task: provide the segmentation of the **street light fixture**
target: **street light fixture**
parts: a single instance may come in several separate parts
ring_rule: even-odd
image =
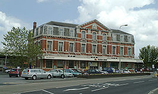
[[[125,25],[121,25],[119,28],[120,30],[122,26],[128,26],[128,24],[123,24]]]

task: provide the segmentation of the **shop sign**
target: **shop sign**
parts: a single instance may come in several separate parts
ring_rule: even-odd
[[[45,59],[53,59],[55,57],[51,56],[45,56]]]
[[[107,61],[107,59],[98,59],[98,61]]]
[[[92,62],[90,66],[97,66],[97,63],[96,62]]]

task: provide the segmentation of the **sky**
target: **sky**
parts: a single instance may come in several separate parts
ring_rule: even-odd
[[[82,24],[89,21],[96,19],[102,23],[107,27],[111,29],[118,29],[123,31],[134,35],[135,41],[135,57],[138,57],[139,53],[139,49],[148,46],[146,45],[150,45],[158,47],[158,0],[0,0],[0,42],[4,41],[3,39],[3,35],[4,35],[14,27],[19,27],[21,28],[26,27],[27,30],[32,29],[33,25],[33,22],[37,22],[37,26],[41,25],[50,21],[67,22],[67,23]],[[119,27],[124,24],[128,24],[128,26],[124,26],[120,28]],[[2,43],[0,43],[0,48],[2,49],[3,47]]]

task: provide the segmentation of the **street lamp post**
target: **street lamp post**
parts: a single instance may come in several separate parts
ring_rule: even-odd
[[[121,52],[119,54],[119,66],[118,67],[120,73],[121,71],[121,57],[120,59],[121,55]],[[126,26],[128,26],[128,24],[123,24],[125,25],[122,25],[118,28],[121,29],[121,27]],[[121,38],[119,41],[119,46],[121,46]],[[121,50],[121,47],[119,47],[120,49]]]
[[[5,66],[6,68],[7,58],[7,54],[5,54]]]

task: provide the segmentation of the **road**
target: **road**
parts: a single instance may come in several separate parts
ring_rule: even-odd
[[[152,78],[144,78],[142,79],[131,80],[117,81],[113,81],[101,83],[89,84],[84,84],[75,86],[59,88],[54,88],[38,90],[37,91],[21,93],[22,94],[147,94],[152,90],[158,87],[158,79]]]
[[[95,94],[147,94],[152,90],[158,87],[158,80],[157,78],[153,78],[150,76],[142,76],[124,77],[116,77],[110,78],[92,79],[85,79],[73,78],[59,79],[61,78],[50,79],[32,80],[25,80],[22,78],[8,78],[8,75],[7,78],[5,80],[10,79],[12,80],[8,83],[12,83],[12,81],[16,81],[12,84],[0,85],[0,90],[1,94],[92,94],[90,93]],[[0,78],[0,83],[2,79],[4,80],[4,78]]]

